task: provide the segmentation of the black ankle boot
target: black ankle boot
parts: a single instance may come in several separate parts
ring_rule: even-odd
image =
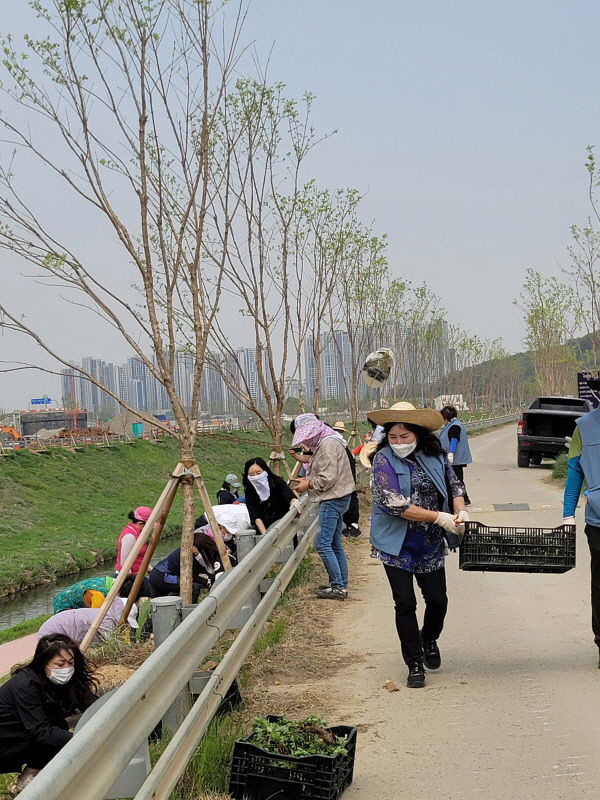
[[[420,660],[412,664],[409,668],[409,671],[407,679],[407,688],[422,688],[425,684],[425,673],[423,664]]]
[[[441,655],[436,640],[430,640],[424,639],[421,631],[421,640],[423,652],[423,659],[425,666],[429,669],[434,670],[439,668],[441,664]]]

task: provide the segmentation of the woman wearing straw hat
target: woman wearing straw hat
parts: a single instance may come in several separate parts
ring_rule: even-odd
[[[456,547],[458,526],[468,519],[463,497],[464,490],[448,462],[438,438],[432,433],[445,423],[441,414],[433,409],[416,409],[411,403],[401,402],[388,409],[370,412],[369,420],[383,426],[384,434],[372,459],[371,489],[373,498],[370,536],[373,557],[382,561],[394,597],[396,625],[404,660],[409,669],[407,684],[408,688],[419,688],[425,685],[424,664],[429,669],[438,669],[442,661],[437,641],[442,631],[447,607],[446,582],[444,564],[447,543]],[[426,604],[422,631],[418,627],[413,575],[422,593]]]

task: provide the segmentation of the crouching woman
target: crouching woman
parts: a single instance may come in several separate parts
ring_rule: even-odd
[[[373,498],[371,524],[372,556],[381,560],[390,584],[395,605],[395,620],[403,657],[409,669],[407,686],[414,689],[425,685],[424,665],[430,669],[437,669],[442,663],[437,641],[442,631],[448,604],[444,563],[448,539],[451,546],[457,544],[457,527],[468,518],[464,505],[464,489],[450,466],[437,437],[432,432],[443,425],[443,419],[439,412],[429,409],[416,409],[409,403],[399,403],[389,409],[371,412],[368,420],[384,426],[385,433],[378,445],[372,461],[371,489]],[[413,576],[421,590],[425,603],[423,626],[420,631],[417,619]]]
[[[0,687],[0,773],[17,772],[16,790],[20,792],[72,737],[66,719],[77,711],[83,711],[96,699],[94,682],[90,664],[72,639],[61,634],[52,634],[39,639],[33,658],[29,664],[13,667],[11,679]]]

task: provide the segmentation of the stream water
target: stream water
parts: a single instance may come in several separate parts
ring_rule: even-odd
[[[114,561],[106,561],[105,563],[78,573],[60,578],[56,582],[42,585],[28,591],[10,595],[0,598],[0,630],[7,628],[42,614],[53,614],[53,597],[62,589],[86,578],[102,575],[111,574],[114,566]],[[160,559],[178,546],[176,537],[160,541],[152,558],[152,563],[156,564]]]

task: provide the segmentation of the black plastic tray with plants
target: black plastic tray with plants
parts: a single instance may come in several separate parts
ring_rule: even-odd
[[[285,717],[273,715],[255,718],[250,736],[235,742],[229,791],[234,798],[254,800],[336,800],[352,781],[356,742],[356,728],[348,726],[328,727],[321,717],[311,716],[301,721],[290,720]]]

